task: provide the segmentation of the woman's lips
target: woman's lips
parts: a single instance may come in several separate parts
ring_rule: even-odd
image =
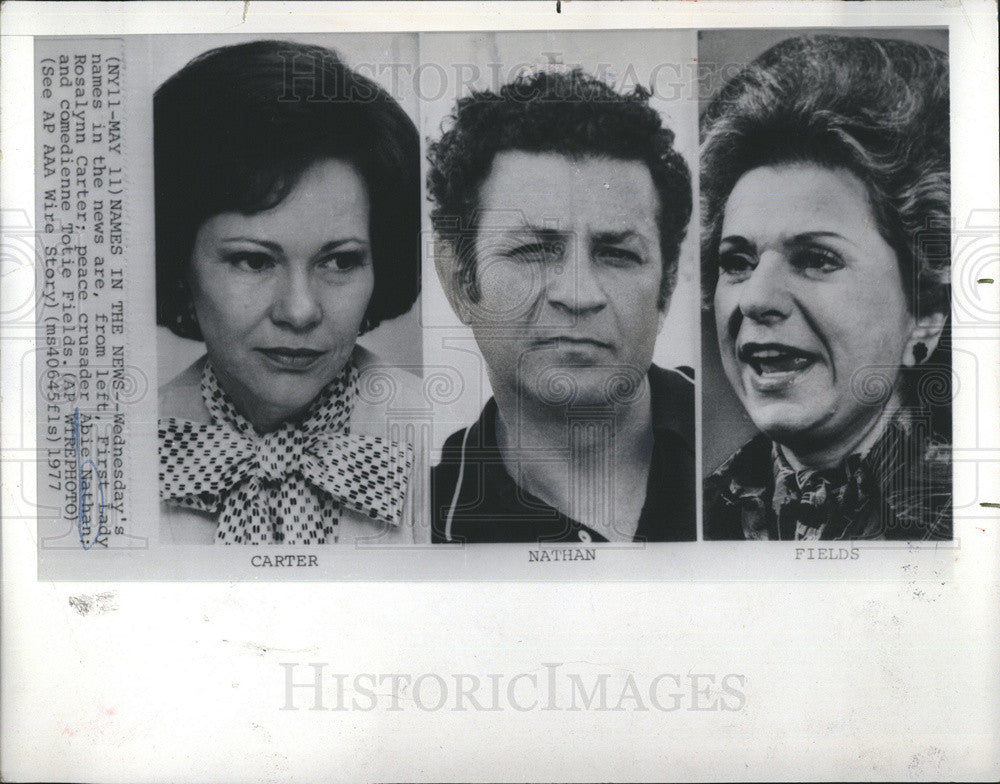
[[[326,353],[318,350],[300,348],[278,347],[276,348],[261,348],[257,349],[271,364],[283,370],[296,371],[304,371],[310,369]]]
[[[781,391],[795,385],[813,366],[819,358],[817,354],[784,344],[774,343],[746,343],[739,347],[737,354],[738,358],[744,365],[751,385],[759,392],[772,392]]]

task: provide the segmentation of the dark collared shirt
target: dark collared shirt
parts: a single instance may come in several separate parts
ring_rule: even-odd
[[[432,471],[433,541],[474,543],[501,542],[602,542],[607,540],[596,531],[572,519],[523,490],[507,472],[496,439],[497,405],[491,398],[477,421],[469,428],[450,435],[443,448],[441,461]],[[691,371],[667,370],[653,366],[649,373],[654,440],[645,498],[634,541],[694,541],[696,533],[696,489],[694,455],[694,388]]]

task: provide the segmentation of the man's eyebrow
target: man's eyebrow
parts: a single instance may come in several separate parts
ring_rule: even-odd
[[[743,250],[755,248],[755,244],[751,241],[742,235],[735,234],[733,235],[728,235],[720,239],[719,245],[729,245]]]
[[[565,238],[570,232],[549,226],[540,226],[528,223],[524,223],[512,228],[513,233],[529,234],[535,237],[548,240],[555,240]]]
[[[638,237],[642,239],[641,235],[633,229],[628,229],[620,231],[603,231],[595,233],[592,239],[593,244],[617,244]]]

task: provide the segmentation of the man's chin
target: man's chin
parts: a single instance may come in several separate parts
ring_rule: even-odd
[[[594,407],[625,405],[636,401],[642,396],[645,374],[633,369],[590,367],[561,366],[547,369],[538,375],[528,389],[522,390],[542,404],[551,406]]]

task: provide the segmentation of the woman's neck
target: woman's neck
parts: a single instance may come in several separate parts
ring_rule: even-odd
[[[263,435],[279,429],[287,422],[299,422],[308,410],[308,405],[298,410],[293,411],[284,406],[271,405],[262,401],[243,385],[223,372],[213,364],[213,370],[219,385],[231,401],[237,412],[247,420],[258,434]]]
[[[784,445],[778,445],[787,461],[795,470],[831,468],[837,466],[850,455],[855,454],[865,456],[883,434],[889,422],[900,408],[899,396],[893,396],[884,408],[863,428],[838,441],[826,444],[814,450],[804,449],[796,450]]]

